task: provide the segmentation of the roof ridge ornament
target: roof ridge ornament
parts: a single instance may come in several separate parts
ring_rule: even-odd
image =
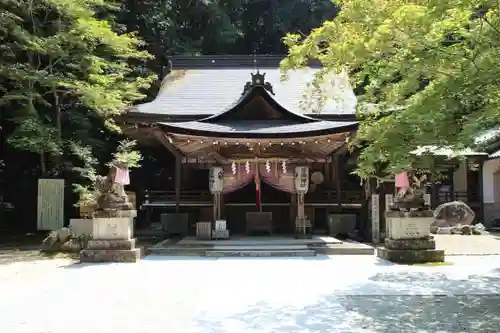
[[[249,81],[245,84],[243,93],[241,94],[245,94],[249,89],[256,87],[262,87],[273,95],[275,95],[272,84],[270,82],[266,82],[265,79],[265,73],[261,73],[260,73],[259,69],[255,74],[251,72],[251,81]]]

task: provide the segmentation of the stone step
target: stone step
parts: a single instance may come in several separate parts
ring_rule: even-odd
[[[205,252],[205,256],[210,257],[310,257],[316,255],[316,251],[312,250],[210,250]]]
[[[308,239],[297,239],[289,237],[270,236],[256,237],[248,236],[250,237],[240,237],[242,238],[235,237],[225,240],[201,240],[191,236],[183,238],[176,245],[183,246],[187,245],[192,246],[305,246],[309,245],[320,246],[336,244],[341,244],[344,242],[329,236],[314,236]]]
[[[231,246],[221,245],[213,246],[211,250],[234,251],[244,251],[261,250],[265,251],[267,250],[271,251],[292,250],[307,250],[310,248],[306,245],[264,245],[260,244],[258,245],[237,245]]]
[[[166,247],[162,248],[156,247],[148,247],[148,254],[153,255],[168,255],[191,256],[201,256],[205,255],[205,252],[211,248],[204,247]]]
[[[315,250],[317,254],[334,255],[374,255],[375,251],[373,247],[367,245],[361,244],[364,246],[339,246],[331,245],[333,246],[314,247],[310,247],[310,249]]]

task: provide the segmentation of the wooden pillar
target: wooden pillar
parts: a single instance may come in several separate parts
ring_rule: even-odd
[[[213,196],[213,222],[215,223],[216,220],[220,219],[220,193],[214,193]]]
[[[305,212],[304,197],[304,193],[297,193],[297,219],[304,219],[305,217]]]
[[[483,171],[484,163],[484,158],[481,157],[481,158],[478,164],[479,164],[478,175],[478,187],[479,211],[479,215],[476,221],[480,221],[484,226],[485,222],[484,203],[484,180],[483,175],[484,169]]]
[[[438,205],[438,194],[436,180],[436,170],[435,159],[432,155],[431,159],[430,172],[431,192],[431,209],[435,209]]]
[[[296,193],[292,193],[290,196],[290,220],[291,230],[294,231],[295,231],[295,224],[297,208],[297,195]]]
[[[454,168],[450,168],[448,171],[448,178],[450,181],[450,199],[451,201],[455,201],[456,200],[454,182]]]
[[[326,184],[330,184],[331,183],[331,179],[332,177],[330,163],[331,165],[331,157],[328,157],[325,162],[323,166],[323,169],[325,178],[325,182]]]
[[[181,187],[182,181],[181,183],[182,177],[182,161],[180,156],[176,156],[175,173],[175,188],[176,208],[176,213],[180,213],[180,197]]]
[[[335,183],[336,179],[340,176],[335,172],[337,172],[336,168],[335,155],[336,154],[332,155],[332,162],[328,164],[328,167],[330,171],[330,179],[328,183],[327,183],[330,187],[334,187],[335,185]]]
[[[335,183],[335,187],[337,195],[336,194],[337,200],[337,208],[341,208],[342,199],[341,186],[341,182],[340,161],[340,157],[337,153],[334,156],[334,167]]]
[[[221,193],[219,199],[219,203],[220,217],[221,219],[225,219],[225,207],[224,198],[224,194]]]

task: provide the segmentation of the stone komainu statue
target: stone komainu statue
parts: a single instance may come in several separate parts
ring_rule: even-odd
[[[109,170],[107,176],[99,176],[96,182],[96,187],[100,194],[97,200],[97,211],[131,210],[134,209],[133,208],[124,189],[124,185],[116,182],[116,175],[119,168],[126,169],[122,166],[118,165],[112,165]]]
[[[419,178],[415,176],[412,177],[410,187],[407,188],[402,192],[397,195],[393,203],[390,208],[392,210],[410,210],[414,209],[419,210],[425,210],[429,209],[429,206],[425,204],[424,193],[425,193],[424,186],[424,182],[427,178],[425,175]]]

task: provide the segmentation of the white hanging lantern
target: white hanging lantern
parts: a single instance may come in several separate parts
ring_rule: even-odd
[[[266,172],[269,173],[271,172],[271,166],[269,160],[267,160],[265,166]]]
[[[231,166],[231,168],[233,175],[236,175],[237,170],[236,165],[236,164],[234,161]]]
[[[286,161],[283,161],[282,164],[282,170],[283,174],[286,174],[287,172],[287,166]]]
[[[295,168],[295,180],[295,187],[298,193],[307,193],[309,188],[309,167],[305,166],[299,166]]]
[[[247,161],[245,164],[245,169],[247,174],[251,173],[250,172],[250,163]]]
[[[223,189],[223,169],[220,167],[213,167],[210,169],[209,178],[209,188],[211,193],[221,193]]]

